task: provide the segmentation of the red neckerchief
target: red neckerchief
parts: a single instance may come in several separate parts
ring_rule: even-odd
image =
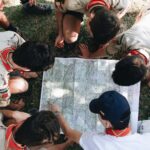
[[[142,59],[143,57],[145,62],[147,65],[149,61],[145,55],[141,53],[137,50],[130,50],[128,54],[135,55],[139,55],[143,56]]]
[[[118,137],[122,137],[127,135],[131,132],[131,128],[126,128],[122,130],[115,130],[111,128],[110,129],[106,129],[105,133],[106,131],[106,134]]]
[[[6,131],[6,138],[5,136],[6,140],[6,143],[5,141],[6,145],[5,146],[6,150],[8,149],[15,150],[27,150],[27,147],[25,146],[21,146],[21,144],[18,144],[14,139],[13,135],[13,131],[16,127],[17,129],[18,124],[13,124],[9,126],[8,127]]]
[[[15,48],[11,47],[7,47],[9,48],[6,48],[1,51],[0,52],[0,58],[4,66],[8,72],[9,72],[13,71],[11,63],[9,61],[9,54],[15,51]]]
[[[99,6],[103,6],[107,8],[108,9],[110,9],[110,5],[103,0],[91,0],[86,6],[86,10],[88,10],[90,12],[94,7]]]

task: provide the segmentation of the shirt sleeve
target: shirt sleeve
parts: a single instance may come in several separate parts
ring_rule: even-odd
[[[129,8],[130,5],[131,7],[131,0],[109,0],[110,6],[114,9],[118,11],[123,11]]]
[[[8,31],[4,33],[4,37],[5,36],[7,40],[8,46],[11,45],[9,46],[17,47],[23,44],[25,41],[20,35],[15,32],[11,31]]]
[[[92,150],[94,146],[96,150],[97,149],[101,150],[102,148],[102,146],[99,140],[97,144],[97,139],[94,137],[98,135],[97,134],[93,132],[86,132],[84,133],[83,133],[80,139],[79,143],[82,148],[88,150]]]
[[[5,77],[0,74],[0,107],[4,107],[8,105],[9,105],[10,99],[10,94],[11,96],[10,92],[7,81],[5,80],[7,79],[3,78]]]

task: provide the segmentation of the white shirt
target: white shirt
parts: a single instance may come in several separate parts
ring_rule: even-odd
[[[129,135],[122,137],[117,137],[109,135],[103,134],[90,133],[86,132],[88,133],[83,133],[81,137],[79,142],[81,146],[84,150],[150,150],[150,133],[142,134],[144,135],[136,134]]]
[[[8,105],[9,104],[9,100],[11,93],[10,95],[8,84],[9,77],[8,74],[9,72],[8,71],[4,66],[1,60],[1,56],[0,58],[0,107],[4,107]],[[3,51],[4,49],[12,47],[17,48],[17,46],[19,46],[25,42],[25,40],[16,33],[12,31],[6,31],[4,32],[0,32],[0,51]],[[2,97],[6,94],[8,94],[8,96],[4,98]]]
[[[55,0],[56,4],[59,5],[60,5],[62,6],[58,8],[62,8],[59,10],[64,12],[68,10],[73,11],[79,12],[81,13],[85,13],[86,9],[85,9],[87,4],[92,0],[65,0],[64,4],[61,5],[62,4],[58,4],[60,3],[56,1],[58,0]],[[114,9],[122,12],[123,11],[129,7],[131,3],[131,0],[103,0]]]
[[[129,29],[116,37],[117,41],[117,46],[116,44],[117,50],[118,48],[120,52],[127,52],[131,50],[136,49],[142,52],[147,58],[150,57],[150,6],[149,8],[145,8],[142,14],[142,16],[140,20],[136,23]]]

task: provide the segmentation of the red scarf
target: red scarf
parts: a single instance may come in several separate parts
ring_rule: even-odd
[[[122,130],[115,130],[111,128],[110,129],[106,129],[106,134],[118,137],[122,137],[128,135],[131,131],[131,129],[130,128],[126,128]]]
[[[13,131],[16,127],[17,128],[18,125],[13,124],[9,126],[8,127],[6,131],[6,140],[5,144],[6,142],[5,149],[8,150],[8,149],[11,150],[27,150],[27,147],[26,146],[22,146],[15,141],[13,137]]]
[[[13,71],[11,63],[9,61],[9,54],[13,52],[14,52],[15,48],[11,47],[7,47],[9,48],[6,48],[1,51],[0,52],[0,58],[4,66],[8,72],[9,72]]]
[[[92,0],[86,5],[86,8],[90,13],[91,11],[94,7],[100,6],[103,6],[107,8],[108,9],[110,9],[110,5],[103,0]]]
[[[127,54],[136,55],[141,55],[142,57],[142,59],[143,57],[145,62],[147,65],[149,61],[146,56],[139,51],[137,50],[129,50],[131,51]]]

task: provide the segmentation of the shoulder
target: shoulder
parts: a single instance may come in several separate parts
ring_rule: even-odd
[[[98,133],[100,134],[93,132],[86,132],[82,134],[80,139],[80,143],[88,142],[92,142],[94,140],[98,138],[99,139],[103,138],[105,135],[104,133]]]
[[[6,31],[4,32],[0,32],[0,46],[1,48],[5,48],[9,46],[14,46],[15,47],[25,42],[25,41],[20,35],[15,32],[11,31]]]
[[[102,150],[104,145],[109,141],[110,141],[110,136],[107,136],[107,135],[103,133],[99,133],[98,135],[98,133],[90,132],[85,132],[87,133],[83,133],[80,139],[79,143],[83,149],[89,150],[93,149],[94,146],[96,150],[97,149]]]
[[[129,6],[130,6],[131,2],[131,0],[104,0],[109,3],[109,4],[112,8],[121,9],[125,8]]]

